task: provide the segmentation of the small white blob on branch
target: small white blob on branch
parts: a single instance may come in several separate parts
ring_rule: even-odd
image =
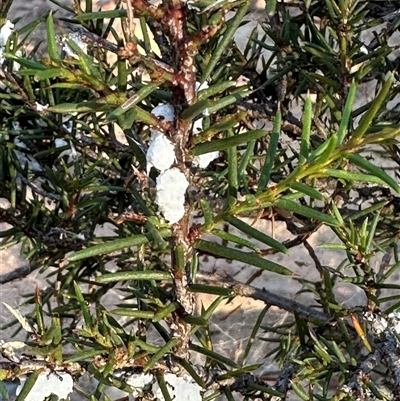
[[[146,155],[147,165],[147,174],[149,174],[152,166],[161,172],[163,172],[171,167],[175,160],[175,149],[174,145],[162,132],[155,130],[151,130],[151,137],[149,143],[149,147]]]
[[[12,33],[13,33],[14,25],[11,21],[7,20],[6,20],[4,25],[1,27],[0,32],[0,65],[2,65],[3,64],[5,60],[4,53],[6,46],[8,40]],[[13,62],[13,71],[15,72],[19,70],[20,66],[17,62]],[[15,54],[17,56],[21,56],[22,54],[21,50],[17,50]]]
[[[212,161],[219,157],[219,151],[211,152],[197,156],[193,157],[193,164],[198,167],[203,169],[207,167]],[[199,134],[203,129],[203,121],[204,117],[210,115],[207,108],[203,110],[202,117],[196,120],[193,124],[192,129],[193,135]],[[209,88],[207,81],[201,84],[200,82],[196,82],[196,92]]]
[[[5,24],[4,24],[0,30],[0,46],[5,48],[7,41],[13,32],[14,24],[10,22],[12,21],[6,20]]]
[[[184,208],[185,198],[185,194],[189,184],[184,174],[178,168],[173,168],[166,171],[159,175],[156,182],[156,191],[157,189],[156,202],[160,211],[169,223],[174,224],[182,218],[185,212]]]
[[[149,147],[146,155],[147,165],[147,174],[149,174],[152,166],[161,172],[163,172],[170,168],[175,161],[175,146],[163,133],[157,130],[151,129],[151,135],[149,143]],[[174,109],[171,104],[161,104],[152,109],[152,114],[169,122],[173,121],[175,117]]]

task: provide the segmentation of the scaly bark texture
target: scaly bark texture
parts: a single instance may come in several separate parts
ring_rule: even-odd
[[[187,20],[188,9],[185,1],[171,0],[157,6],[151,6],[147,0],[131,0],[132,7],[136,16],[150,16],[149,25],[161,50],[162,58],[162,64],[158,61],[157,68],[151,68],[155,61],[139,54],[131,43],[123,51],[131,63],[140,63],[148,67],[152,79],[156,78],[155,73],[168,86],[172,94],[172,105],[174,106],[175,120],[164,132],[175,145],[176,166],[185,176],[190,183],[190,167],[187,161],[187,152],[191,131],[192,121],[180,119],[181,113],[196,101],[196,70],[194,61],[199,45],[209,40],[218,30],[217,26],[207,27],[192,35],[188,33]],[[191,325],[185,322],[184,317],[194,312],[194,297],[188,290],[190,264],[193,257],[193,250],[189,233],[189,225],[190,205],[186,202],[184,216],[180,221],[172,226],[171,249],[171,270],[176,300],[180,306],[172,315],[171,322],[172,337],[179,340],[172,353],[179,358],[188,359]],[[167,42],[170,51],[164,50]]]

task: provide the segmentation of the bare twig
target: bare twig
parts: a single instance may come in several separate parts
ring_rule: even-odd
[[[303,241],[303,244],[307,250],[310,256],[314,262],[315,266],[319,273],[322,278],[323,275],[323,268],[319,259],[315,253],[314,249],[313,248],[305,238]]]
[[[34,269],[32,269],[29,265],[25,265],[20,267],[19,267],[9,272],[0,275],[0,284],[4,284],[10,282],[14,280],[21,279],[29,275]]]
[[[162,58],[165,63],[171,65],[172,63],[172,59],[170,49],[170,45],[160,24],[153,18],[148,18],[147,23],[154,37],[154,39],[158,47],[159,47]]]
[[[44,197],[55,201],[59,201],[61,200],[61,196],[56,194],[50,193],[41,189],[36,186],[30,181],[20,173],[16,173],[18,174],[18,178],[22,181],[22,183],[32,189],[33,192]]]
[[[365,312],[364,317],[370,324],[373,333],[376,337],[375,345],[380,354],[379,356],[382,358],[382,362],[388,367],[393,385],[393,401],[400,401],[400,342],[398,337],[399,331],[399,320],[397,317],[393,318],[386,317],[379,313],[369,312]]]
[[[89,45],[94,48],[102,48],[107,50],[113,53],[117,54],[119,49],[118,46],[111,42],[91,32],[90,32],[82,27],[78,27],[78,28],[72,30],[75,32],[79,34],[79,39],[83,42]]]
[[[360,395],[366,399],[367,397],[365,386],[365,379],[369,377],[369,375],[372,371],[380,362],[382,358],[382,354],[379,350],[375,350],[374,352],[367,357],[367,359],[362,362],[359,367],[353,375],[349,382],[342,386],[341,391],[346,394],[350,395],[354,397],[359,397]]]
[[[329,323],[329,317],[325,314],[314,309],[312,307],[308,307],[298,302],[280,295],[274,294],[264,289],[259,289],[249,285],[243,284],[230,277],[221,277],[217,275],[201,274],[197,274],[196,279],[199,283],[216,285],[225,288],[232,289],[236,295],[247,297],[263,301],[267,304],[273,305],[290,312],[296,312],[305,318],[318,320],[323,323]]]
[[[288,363],[282,370],[275,384],[275,389],[280,392],[284,394],[286,394],[290,387],[290,381],[296,372],[299,368],[299,364],[297,366],[292,363]],[[274,401],[277,401],[277,398],[275,398]]]

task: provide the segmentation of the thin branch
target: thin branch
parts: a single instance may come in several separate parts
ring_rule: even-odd
[[[310,256],[314,262],[315,266],[319,273],[322,278],[323,276],[323,269],[322,265],[313,248],[305,238],[303,241],[303,244],[307,250]]]
[[[17,172],[18,177],[22,182],[22,183],[30,188],[34,193],[55,201],[59,201],[63,198],[61,196],[56,194],[50,193],[41,189],[36,186],[29,180],[21,174]]]
[[[24,266],[19,267],[7,273],[1,274],[0,277],[0,284],[4,284],[10,282],[14,280],[21,279],[27,276],[33,271],[36,269],[28,265],[24,265]]]
[[[373,369],[375,369],[380,362],[383,356],[380,350],[376,350],[368,356],[367,359],[362,362],[359,367],[356,371],[351,378],[348,383],[347,383],[341,387],[341,391],[346,394],[356,397],[362,395],[367,400],[367,396],[365,386],[365,381],[369,376]]]
[[[398,337],[400,320],[397,316],[393,317],[386,317],[380,313],[367,311],[363,315],[365,320],[368,321],[376,338],[376,347],[381,354],[382,361],[389,370],[391,380],[393,384],[393,401],[400,401],[400,342]]]
[[[243,284],[230,277],[222,277],[215,274],[211,275],[207,274],[197,274],[196,279],[198,283],[209,284],[216,285],[223,288],[227,288],[233,290],[236,295],[247,297],[263,301],[267,304],[273,305],[290,312],[296,312],[305,318],[318,320],[323,323],[329,323],[329,316],[310,307],[308,307],[298,302],[280,295],[274,294],[264,289],[259,289],[249,285]]]
[[[244,373],[238,376],[229,377],[225,378],[224,375],[229,375],[229,370],[224,369],[217,367],[206,367],[199,365],[192,365],[191,368],[204,383],[204,390],[220,390],[228,386],[231,390],[253,399],[258,399],[262,396],[264,400],[271,400],[272,396],[267,396],[259,386],[274,389],[262,380],[251,373]],[[25,355],[18,363],[14,362],[0,362],[0,368],[7,380],[13,380],[23,375],[29,374],[36,371],[49,372],[66,372],[74,376],[80,376],[86,372],[90,364],[97,365],[110,363],[108,358],[101,358],[68,363],[59,364],[34,356],[29,356]],[[144,360],[132,358],[127,358],[123,363],[119,363],[111,376],[119,381],[126,381],[134,374],[143,374],[144,370],[142,364]],[[170,371],[179,377],[187,377],[188,371],[184,368],[185,362],[181,366],[180,358],[168,362],[160,360],[150,372],[154,376],[160,371],[165,372]],[[281,397],[274,397],[274,400],[281,400]]]
[[[274,386],[276,390],[284,394],[286,394],[290,387],[290,381],[298,369],[299,369],[300,365],[295,365],[292,363],[288,363],[282,370]]]

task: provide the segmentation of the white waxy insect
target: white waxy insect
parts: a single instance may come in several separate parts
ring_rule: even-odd
[[[189,184],[184,174],[178,168],[172,168],[164,172],[157,177],[156,186],[157,195],[156,196],[156,204],[166,220],[171,224],[177,223],[184,215],[185,211],[184,207],[185,199],[185,194]]]
[[[175,146],[163,133],[157,130],[151,129],[151,135],[148,150],[146,154],[147,166],[147,173],[148,175],[152,167],[153,167],[162,172],[163,172],[170,168],[175,161]],[[169,122],[173,121],[175,117],[174,109],[171,104],[160,104],[152,110],[152,114]]]

